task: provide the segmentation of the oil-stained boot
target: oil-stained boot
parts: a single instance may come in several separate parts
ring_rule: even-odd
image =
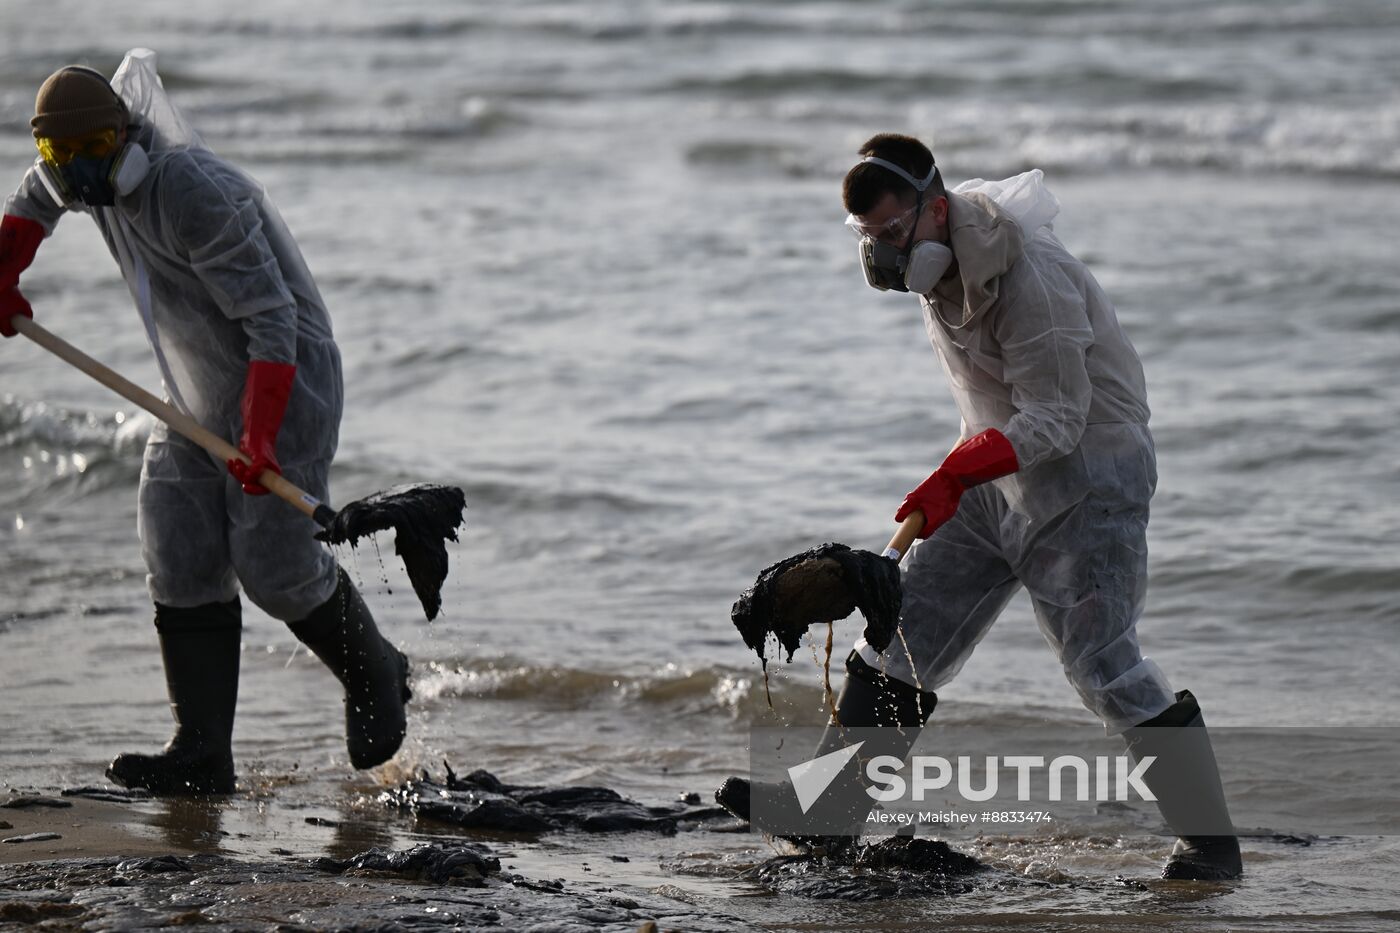
[[[329,600],[301,621],[289,623],[289,629],[335,674],[345,688],[346,742],[351,764],[358,769],[372,768],[392,758],[401,745],[406,729],[405,705],[410,698],[408,659],[381,635],[366,604],[342,568],[339,572],[337,589]]]
[[[1179,837],[1162,871],[1163,879],[1220,881],[1238,878],[1242,873],[1242,860],[1237,837],[1231,822],[1213,749],[1198,703],[1189,690],[1176,693],[1176,702],[1159,716],[1123,733],[1130,753],[1139,762],[1146,756],[1154,756],[1142,779],[1155,796],[1166,826]]]

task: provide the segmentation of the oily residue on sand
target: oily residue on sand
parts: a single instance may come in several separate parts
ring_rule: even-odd
[[[782,894],[821,900],[874,901],[898,898],[948,896],[966,893],[975,887],[973,878],[988,871],[988,867],[972,857],[952,849],[943,841],[895,835],[870,844],[839,847],[829,852],[771,858],[744,872],[742,877]]]
[[[435,781],[426,773],[378,796],[389,807],[411,811],[416,818],[443,822],[470,829],[535,834],[552,831],[572,830],[593,833],[650,831],[668,834],[676,832],[680,825],[728,819],[728,813],[717,807],[699,806],[683,801],[659,805],[646,805],[625,797],[608,787],[563,785],[553,786],[517,785],[507,784],[481,768],[459,778],[447,764],[445,782]]]

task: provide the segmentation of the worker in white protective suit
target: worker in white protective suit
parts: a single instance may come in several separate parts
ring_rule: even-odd
[[[347,746],[355,767],[375,766],[395,754],[404,736],[408,672],[407,659],[381,636],[361,597],[326,547],[314,540],[315,523],[262,489],[255,478],[270,467],[322,500],[328,500],[328,474],[337,443],[343,396],[340,358],[324,303],[291,235],[259,184],[208,149],[167,98],[149,50],[128,54],[110,83],[100,73],[81,66],[64,67],[48,78],[39,91],[32,126],[41,155],[6,202],[0,241],[0,332],[12,336],[12,316],[33,314],[17,283],[41,242],[67,210],[91,215],[121,269],[159,364],[168,400],[213,432],[234,441],[253,463],[219,461],[158,423],[148,441],[140,480],[138,524],[176,731],[161,754],[119,754],[107,772],[114,781],[160,794],[231,793],[236,789],[231,744],[241,639],[240,585],[255,604],[282,621],[328,665],[346,687]]]
[[[900,726],[897,756],[905,756],[937,699],[934,691],[951,681],[1016,591],[1027,589],[1039,624],[1085,706],[1102,720],[1110,734],[1123,734],[1134,757],[1155,756],[1145,774],[1169,828],[1179,837],[1162,875],[1182,879],[1229,879],[1241,873],[1240,853],[1199,706],[1190,692],[1174,693],[1160,667],[1141,655],[1135,631],[1147,587],[1146,527],[1157,474],[1143,370],[1111,304],[1087,268],[1064,248],[1049,227],[1060,207],[1036,170],[1003,182],[969,182],[947,193],[928,147],[910,137],[883,133],[861,147],[862,160],[846,176],[843,193],[867,282],[875,288],[918,294],[929,334],[962,415],[962,437],[940,467],[905,498],[894,520],[923,512],[922,539],[905,562],[899,639],[883,655],[861,639],[848,659],[846,685],[836,711],[843,726]],[[718,794],[736,812],[749,809],[747,783],[732,778]],[[830,728],[820,755],[840,740]]]

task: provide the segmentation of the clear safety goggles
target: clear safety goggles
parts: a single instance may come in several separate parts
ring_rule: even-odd
[[[79,137],[65,139],[37,138],[36,145],[41,156],[45,162],[56,168],[69,164],[76,157],[104,158],[117,149],[117,131],[113,129],[105,129]]]
[[[890,243],[901,242],[908,237],[916,225],[921,204],[916,204],[879,225],[865,223],[858,215],[849,214],[844,224],[849,227],[857,238],[869,237],[875,240]]]

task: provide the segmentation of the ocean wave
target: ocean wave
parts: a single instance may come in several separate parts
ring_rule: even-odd
[[[791,66],[782,68],[750,67],[735,71],[692,75],[667,81],[655,89],[663,93],[733,94],[739,96],[826,93],[837,95],[865,95],[881,93],[893,100],[905,97],[911,92],[942,99],[975,96],[983,99],[1001,97],[1017,100],[1071,98],[1082,101],[1141,99],[1163,102],[1204,100],[1237,93],[1237,84],[1221,77],[1151,73],[1127,67],[1114,67],[1088,62],[1071,62],[1048,68],[975,71],[967,68],[907,71],[876,67]]]
[[[1188,11],[1180,4],[1157,8],[1128,8],[1088,10],[1093,16],[1092,31],[1112,35],[1140,35],[1158,40],[1201,36],[1214,40],[1226,37],[1301,34],[1314,39],[1327,34],[1360,30],[1394,29],[1400,22],[1400,10],[1391,4],[1293,2],[1270,3],[1267,18],[1261,16],[1259,7],[1250,3],[1219,3],[1214,0],[1200,0]],[[1084,17],[1056,17],[1063,21],[1059,24],[1037,24],[1063,27],[1063,33],[1082,33],[1087,30]],[[1057,10],[1056,5],[1029,1],[1026,6],[1043,12]],[[998,12],[1006,8],[998,5]]]
[[[523,34],[551,38],[614,42],[654,39],[669,36],[743,36],[804,30],[803,22],[781,14],[756,13],[740,9],[702,8],[657,11],[639,16],[635,7],[610,12],[593,4],[585,8],[547,7],[536,10],[504,7],[495,16],[423,16],[399,18],[349,27],[348,32],[359,37],[404,40],[438,40],[485,32]],[[816,24],[817,31],[826,31],[830,25]]]
[[[1035,167],[1071,174],[1097,173],[1106,169],[1181,168],[1391,178],[1400,177],[1400,105],[1345,108],[1314,106],[1218,103],[1187,106],[1134,106],[1066,111],[1024,106],[998,113],[995,140],[988,135],[986,106],[950,108],[917,107],[910,121],[916,132],[923,126],[934,127],[933,141],[950,163],[994,165],[1013,170]]]
[[[431,704],[471,698],[538,704],[550,708],[593,708],[603,703],[681,718],[720,715],[736,720],[824,724],[829,706],[812,658],[789,665],[771,664],[767,685],[759,665],[741,668],[718,665],[687,666],[667,662],[645,671],[598,670],[535,662],[513,657],[489,659],[443,660],[425,664],[414,678],[413,690],[418,701]],[[985,727],[1008,731],[1042,729],[1051,724],[1077,729],[1090,720],[1082,709],[1043,707],[1020,702],[1009,705],[964,700],[939,706],[940,722],[966,727]],[[842,674],[838,658],[832,668],[833,689],[839,690]]]
[[[121,411],[95,411],[62,408],[39,402],[25,402],[8,395],[0,397],[0,468],[12,477],[1,501],[6,505],[32,506],[62,489],[87,494],[132,480],[139,471],[144,445],[154,419],[143,413],[134,415]]]
[[[133,414],[120,410],[95,410],[69,409],[40,402],[25,401],[7,393],[0,397],[0,451],[17,451],[33,448],[51,449],[57,452],[82,452],[119,459],[139,459],[154,418],[144,413]]]
[[[215,104],[192,100],[190,108],[193,120],[209,138],[232,137],[245,146],[251,140],[296,141],[300,146],[328,140],[341,147],[347,139],[450,140],[485,136],[528,122],[522,113],[481,96],[469,96],[432,103],[417,102],[410,106],[389,101],[368,105],[359,102],[353,107],[315,95],[283,97],[262,92],[246,92]],[[278,106],[268,107],[270,101],[278,101]]]
[[[741,670],[715,665],[688,668],[669,662],[645,673],[585,669],[531,662],[513,658],[431,662],[414,680],[415,695],[428,703],[466,697],[539,702],[546,705],[573,708],[585,704],[611,701],[621,706],[647,706],[682,713],[725,713],[733,716],[758,714],[767,708],[762,673],[756,669]],[[814,708],[820,703],[821,689],[794,679],[777,675],[770,677],[769,688],[776,706],[801,706]]]
[[[501,480],[480,479],[461,481],[458,485],[463,489],[468,502],[490,503],[493,507],[504,511],[525,510],[538,514],[559,514],[604,512],[619,515],[637,515],[671,507],[670,502],[634,495],[628,495],[608,489],[592,488],[560,489],[555,486]]]
[[[966,0],[936,5],[905,2],[860,5],[859,10],[840,5],[767,4],[667,5],[640,9],[632,4],[493,6],[468,15],[458,11],[404,15],[386,9],[381,18],[346,19],[332,23],[303,24],[285,19],[225,17],[213,20],[173,17],[157,19],[153,25],[176,34],[206,35],[210,33],[274,40],[342,40],[346,38],[417,42],[431,42],[484,34],[517,34],[552,38],[623,42],[672,37],[837,36],[871,36],[1024,35],[1030,23],[1038,34],[1081,36],[1088,32],[1153,38],[1304,33],[1312,36],[1340,31],[1376,29],[1396,26],[1397,10],[1382,4],[1326,4],[1303,1],[1273,3],[1265,20],[1253,4],[1222,4],[1205,0],[1162,8],[1103,0],[1046,3],[1041,0]]]
[[[383,22],[351,25],[340,33],[366,38],[405,39],[440,39],[453,38],[477,31],[489,25],[489,21],[476,17],[452,15],[440,17],[410,17],[393,19]]]
[[[651,409],[602,419],[601,424],[624,427],[653,428],[657,425],[732,423],[746,416],[767,410],[769,406],[767,401],[760,399],[736,399],[725,396],[698,396],[663,403]]]
[[[184,17],[159,17],[145,21],[145,26],[172,34],[202,37],[213,35],[269,40],[314,41],[342,40],[347,37],[400,39],[450,38],[470,32],[486,24],[480,18],[455,16],[390,18],[381,22],[358,22],[340,18],[335,22],[300,22],[284,17],[255,18],[232,16],[215,16],[208,18]]]
[[[205,35],[214,30],[220,34],[272,40],[333,41],[353,39],[419,43],[458,39],[483,34],[533,35],[546,38],[620,42],[670,36],[726,36],[802,31],[826,32],[871,22],[868,17],[794,15],[731,8],[700,7],[689,9],[663,9],[649,15],[630,7],[610,12],[595,4],[575,9],[567,6],[527,7],[498,6],[480,15],[465,15],[455,12],[440,14],[399,15],[387,10],[384,18],[309,25],[269,19],[225,18],[214,21],[173,17],[157,21],[160,27],[173,33]]]
[[[886,90],[905,93],[912,86],[930,94],[956,93],[973,87],[976,79],[938,72],[901,73],[875,69],[800,66],[783,68],[747,68],[733,72],[698,74],[672,79],[654,88],[659,93],[694,93],[705,94],[726,93],[748,97],[756,94],[811,93],[830,93],[859,94]]]
[[[728,140],[721,139],[698,142],[687,146],[684,151],[684,158],[690,165],[731,170],[738,168],[777,173],[795,178],[807,177],[818,173],[820,166],[810,153],[795,145],[786,142],[736,139]]]
[[[942,164],[988,175],[1014,173],[1035,167],[1061,175],[1098,175],[1106,170],[1183,169],[1393,179],[1400,176],[1400,101],[1378,106],[1335,107],[1273,103],[1212,102],[1133,104],[1112,107],[1001,105],[989,101],[949,103],[941,100],[911,107],[902,120],[904,129],[931,141]],[[683,151],[686,161],[697,168],[745,169],[793,176],[827,175],[838,177],[848,165],[845,154],[821,156],[792,138],[774,135],[692,140]],[[806,103],[789,109],[789,116],[807,125],[844,121],[843,103],[803,97]],[[1384,297],[1384,289],[1369,283],[1349,283],[1354,292],[1372,288],[1377,299]]]

